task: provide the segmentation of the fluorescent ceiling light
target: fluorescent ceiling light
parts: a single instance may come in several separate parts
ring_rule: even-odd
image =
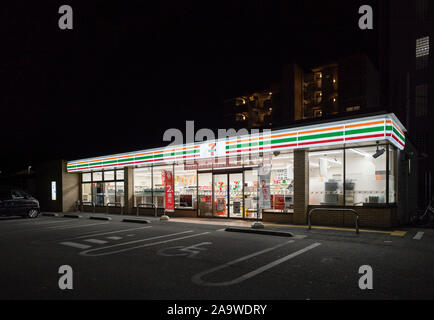
[[[367,157],[371,156],[370,155],[364,152],[353,149],[348,149],[353,152],[361,155]]]

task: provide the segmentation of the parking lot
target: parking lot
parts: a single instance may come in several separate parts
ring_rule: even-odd
[[[243,224],[231,222],[176,219],[166,222],[152,218],[148,224],[122,222],[120,216],[112,216],[112,221],[92,220],[85,216],[81,219],[42,216],[36,219],[1,218],[0,226],[0,299],[363,299],[431,299],[434,295],[434,279],[432,271],[434,266],[434,230],[407,229],[362,231],[358,236],[353,230],[340,230],[336,228],[320,228],[307,231],[305,227],[267,225],[266,229],[291,231],[295,237],[287,237],[224,231],[227,224]],[[73,290],[61,290],[58,285],[60,275],[57,271],[61,265],[70,265],[73,271]],[[359,285],[359,268],[363,265],[370,265],[373,271],[373,289],[360,290]]]

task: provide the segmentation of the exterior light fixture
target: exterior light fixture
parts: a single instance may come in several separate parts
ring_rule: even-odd
[[[379,149],[379,144],[377,141],[377,151],[374,153],[373,158],[375,158],[375,159],[379,157],[384,154],[385,150],[383,147],[383,149]]]

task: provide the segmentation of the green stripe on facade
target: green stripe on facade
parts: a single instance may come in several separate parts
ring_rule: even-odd
[[[404,143],[405,141],[405,139],[398,130],[395,130],[397,129],[393,127],[393,131]]]
[[[348,135],[356,134],[365,133],[373,132],[384,131],[384,126],[380,126],[376,127],[372,127],[370,128],[358,129],[345,131],[345,134]]]
[[[290,142],[297,141],[297,137],[290,137],[292,138],[288,138],[276,139],[271,141],[272,144],[281,143]]]
[[[329,133],[312,135],[308,136],[304,136],[298,137],[298,141],[308,140],[320,138],[334,137],[339,136],[343,136],[343,131],[339,131],[337,132],[333,132]]]

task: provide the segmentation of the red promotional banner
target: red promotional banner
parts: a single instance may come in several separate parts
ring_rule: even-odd
[[[163,171],[164,178],[165,198],[165,210],[168,211],[174,211],[174,200],[173,179],[173,175],[171,171],[165,171],[167,170]]]

